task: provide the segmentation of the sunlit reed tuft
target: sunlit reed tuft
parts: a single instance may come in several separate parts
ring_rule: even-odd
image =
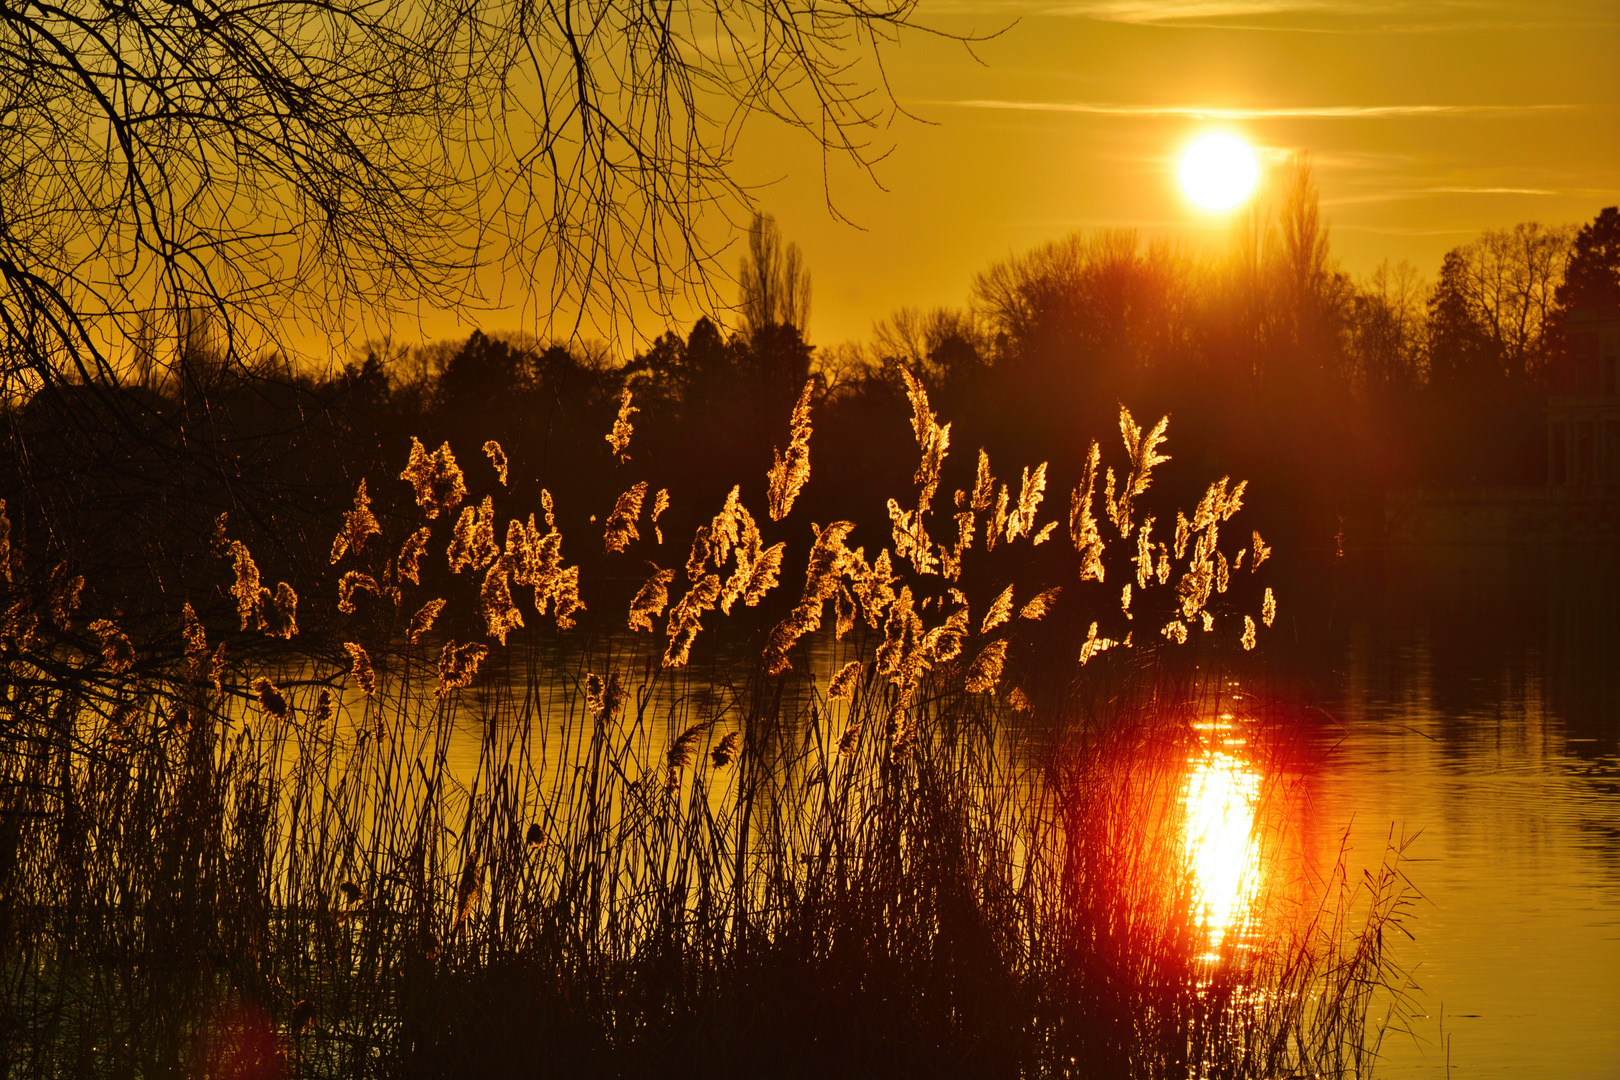
[[[618,497],[614,509],[605,522],[604,531],[604,549],[608,552],[615,553],[624,551],[628,545],[640,536],[637,526],[648,487],[647,481],[637,483]]]
[[[780,521],[790,512],[794,502],[810,476],[809,443],[812,432],[810,413],[811,396],[815,383],[811,380],[806,383],[792,412],[788,448],[785,454],[773,447],[774,464],[767,474],[768,494],[768,510],[771,520]]]
[[[367,573],[352,570],[345,573],[339,581],[338,602],[337,606],[340,613],[353,614],[358,610],[354,595],[360,591],[367,591],[380,596],[380,589],[375,579]]]
[[[412,437],[409,462],[398,478],[411,482],[418,505],[429,519],[437,518],[441,512],[449,513],[459,506],[467,491],[464,478],[447,441],[431,455],[427,454],[419,440]]]
[[[469,685],[476,676],[483,661],[488,654],[488,649],[480,644],[471,642],[458,645],[453,641],[448,641],[442,649],[438,667],[438,684],[436,690],[437,696],[443,698]]]
[[[630,456],[627,451],[633,434],[632,415],[640,410],[632,404],[632,392],[627,388],[621,391],[617,414],[611,431],[604,437],[608,442],[617,461],[622,464],[628,461]]]
[[[425,634],[429,632],[438,616],[447,603],[445,599],[433,599],[424,604],[411,618],[407,631],[408,640],[413,645],[419,644]]]
[[[375,695],[377,688],[377,680],[369,654],[361,645],[353,642],[344,642],[343,647],[350,659],[350,676],[363,694],[369,697]]]
[[[485,442],[482,449],[496,471],[499,482],[503,487],[508,485],[508,460],[500,444],[492,439]]]
[[[346,513],[343,525],[333,541],[329,562],[335,565],[351,550],[358,556],[369,536],[380,535],[381,530],[371,508],[371,501],[367,491],[366,480],[361,478],[355,497],[353,508]]]
[[[734,730],[722,737],[713,747],[710,752],[711,763],[716,768],[724,768],[730,765],[738,756],[742,733]]]
[[[251,688],[263,712],[273,718],[279,720],[286,720],[290,715],[290,706],[281,691],[266,677],[259,677],[252,682]]]
[[[98,619],[89,624],[88,629],[98,638],[103,664],[111,674],[125,674],[135,666],[136,658],[135,650],[129,639],[113,621],[106,619]]]

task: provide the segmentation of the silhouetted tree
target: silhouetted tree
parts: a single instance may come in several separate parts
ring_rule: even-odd
[[[1471,295],[1467,255],[1462,248],[1455,248],[1445,254],[1437,282],[1428,302],[1428,370],[1431,383],[1437,385],[1478,384],[1502,372],[1502,363],[1487,335]]]
[[[1582,226],[1575,235],[1570,247],[1563,280],[1556,289],[1555,302],[1560,312],[1568,312],[1580,308],[1620,307],[1620,208],[1610,207],[1602,210],[1594,220]]]

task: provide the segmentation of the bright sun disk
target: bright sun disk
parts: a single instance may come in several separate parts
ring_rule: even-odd
[[[1210,134],[1195,140],[1182,156],[1180,167],[1180,177],[1183,188],[1189,198],[1201,207],[1212,210],[1225,210],[1236,206],[1245,200],[1253,190],[1259,174],[1258,161],[1254,152],[1242,139],[1229,134]]]

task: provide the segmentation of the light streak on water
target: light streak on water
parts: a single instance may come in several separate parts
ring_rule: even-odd
[[[1191,761],[1183,795],[1185,814],[1183,842],[1195,888],[1194,915],[1207,934],[1211,960],[1230,936],[1243,930],[1249,919],[1261,882],[1260,856],[1256,835],[1256,819],[1261,783],[1260,774],[1242,754],[1246,740],[1234,735],[1229,715],[1223,715],[1220,722],[1202,726],[1213,733],[1213,747]]]

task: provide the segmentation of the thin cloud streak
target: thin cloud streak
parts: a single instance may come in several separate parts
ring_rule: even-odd
[[[1412,201],[1450,195],[1520,195],[1540,197],[1561,196],[1566,193],[1551,190],[1504,188],[1427,188],[1397,190],[1357,195],[1350,195],[1320,199],[1320,206],[1330,208]]]
[[[1080,0],[1037,7],[1039,14],[1175,29],[1219,29],[1295,33],[1355,34],[1378,33],[1446,33],[1460,31],[1501,31],[1582,27],[1613,28],[1614,20],[1566,19],[1509,19],[1485,17],[1459,21],[1457,5],[1440,4],[1418,5],[1360,0]],[[1377,19],[1375,24],[1360,26],[1314,26],[1294,24],[1234,23],[1233,19],[1288,15],[1325,16],[1330,18]],[[1488,13],[1495,9],[1489,4],[1463,4],[1461,10]]]
[[[1046,14],[1075,15],[1099,20],[1141,24],[1176,23],[1191,19],[1214,19],[1310,12],[1361,13],[1370,11],[1388,11],[1388,6],[1293,0],[1165,0],[1106,0],[1102,2],[1073,3],[1046,8]]]
[[[1084,102],[1048,102],[987,99],[964,99],[923,102],[929,105],[985,109],[1144,117],[1169,117],[1203,119],[1375,118],[1468,115],[1509,115],[1536,112],[1573,110],[1581,106],[1564,104],[1519,105],[1429,105],[1244,108],[1201,106],[1158,106]]]
[[[1450,194],[1514,194],[1544,196],[1553,196],[1563,194],[1557,190],[1508,187],[1432,187],[1421,190],[1427,193]]]

